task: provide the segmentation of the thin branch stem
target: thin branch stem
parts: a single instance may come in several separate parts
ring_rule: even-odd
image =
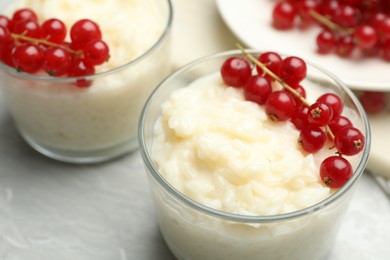
[[[299,93],[293,88],[286,83],[279,77],[270,70],[268,69],[266,65],[262,63],[257,59],[251,55],[244,49],[242,45],[238,44],[237,45],[237,46],[250,61],[261,68],[264,72],[270,76],[275,80],[281,84],[283,88],[287,89],[291,94],[298,98],[301,102],[307,106],[310,106],[310,103]]]
[[[315,20],[324,25],[331,30],[336,31],[347,32],[345,33],[351,34],[355,31],[353,30],[355,29],[351,28],[344,27],[338,24],[333,22],[329,19],[321,14],[314,10],[310,10],[309,13],[309,15],[315,19]]]
[[[11,33],[11,37],[15,40],[22,40],[30,42],[37,45],[40,44],[45,44],[43,45],[54,47],[58,47],[63,49],[71,54],[80,56],[81,54],[82,56],[82,51],[76,50],[74,50],[66,46],[54,43],[49,41],[45,39],[39,39],[20,34]]]
[[[247,58],[256,65],[260,67],[264,72],[270,76],[275,80],[281,84],[283,88],[287,89],[287,90],[301,101],[304,105],[309,106],[311,105],[304,97],[293,88],[286,83],[278,76],[270,70],[268,69],[266,65],[262,63],[252,55],[246,51],[242,45],[238,43],[236,45]],[[329,135],[332,141],[334,141],[334,135],[329,126],[327,125],[325,126],[325,130]]]

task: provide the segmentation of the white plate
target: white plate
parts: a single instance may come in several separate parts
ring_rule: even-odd
[[[266,51],[270,50],[282,53],[289,53],[303,58],[319,65],[334,73],[337,76],[352,89],[379,90],[390,90],[390,63],[383,61],[378,58],[369,58],[357,60],[345,59],[339,57],[334,54],[322,55],[316,53],[316,46],[315,39],[317,34],[320,29],[317,27],[313,27],[307,30],[294,29],[289,31],[278,31],[271,26],[272,9],[276,0],[217,0],[217,4],[219,11],[225,22],[232,31],[247,47]]]

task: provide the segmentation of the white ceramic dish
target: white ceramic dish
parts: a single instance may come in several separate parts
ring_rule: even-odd
[[[319,28],[314,27],[304,31],[297,29],[289,31],[279,31],[274,29],[271,24],[272,9],[276,0],[217,0],[217,5],[220,13],[225,22],[235,35],[248,47],[255,49],[271,50],[283,53],[293,53],[322,66],[328,69],[341,79],[352,89],[385,90],[390,90],[390,64],[377,58],[370,58],[358,60],[345,59],[332,55],[320,55],[316,53],[316,47],[315,38]]]

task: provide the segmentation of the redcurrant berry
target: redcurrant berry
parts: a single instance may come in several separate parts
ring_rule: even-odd
[[[104,41],[100,40],[93,40],[89,42],[88,42],[83,49],[85,62],[89,63],[93,65],[99,65],[105,62],[109,59],[109,48],[107,44]]]
[[[378,27],[387,16],[386,14],[380,12],[376,12],[378,13],[375,13],[371,16],[369,20],[369,24],[375,28],[379,28]]]
[[[335,17],[335,21],[340,25],[346,27],[352,27],[356,26],[359,22],[359,15],[358,10],[348,5],[342,5],[339,7],[339,11]]]
[[[295,110],[296,106],[294,99],[294,97],[288,92],[281,90],[279,91],[275,91],[270,94],[269,95],[266,101],[265,105],[265,109],[266,113],[271,120],[274,121],[284,121],[290,119]]]
[[[367,49],[371,48],[375,46],[378,40],[378,36],[376,31],[375,28],[369,25],[363,24],[365,25],[361,25],[356,28],[354,34],[353,33],[354,40],[357,46],[361,49]]]
[[[71,27],[70,32],[70,37],[72,42],[72,46],[76,49],[81,49],[89,42],[93,40],[101,40],[102,35],[99,26],[94,22],[88,19],[82,19],[78,21]]]
[[[4,26],[2,27],[9,29],[7,30],[11,30],[12,29],[11,25],[11,21],[7,16],[1,15],[0,16],[0,26]]]
[[[263,105],[266,101],[269,95],[272,91],[272,87],[268,79],[264,77],[259,75],[254,75],[256,76],[251,76],[246,82],[244,88],[244,95],[246,99],[246,100],[258,103],[259,105]]]
[[[326,103],[322,102],[315,102],[309,107],[308,114],[308,122],[311,124],[319,126],[324,126],[328,124],[331,121],[333,117],[333,111],[331,107]]]
[[[45,50],[43,65],[43,68],[49,75],[54,76],[61,76],[67,74],[72,60],[70,53],[59,47],[52,47]]]
[[[318,103],[319,102],[323,102],[329,105],[332,109],[333,113],[333,117],[335,117],[341,115],[343,110],[344,106],[343,102],[339,96],[333,93],[326,93],[317,98]]]
[[[275,75],[280,76],[280,72],[283,60],[279,54],[275,52],[264,52],[258,57],[258,61],[259,61],[263,64],[271,71],[275,74]],[[271,76],[267,74],[265,74],[261,68],[257,66],[256,69],[259,75],[262,75],[271,80],[272,79],[273,80]]]
[[[333,135],[336,135],[340,129],[341,129],[348,126],[353,126],[352,122],[346,117],[341,115],[340,116],[334,117],[333,120],[328,123],[328,125]]]
[[[317,126],[310,125],[305,127],[301,130],[300,135],[298,141],[299,143],[306,152],[310,153],[314,153],[320,150],[324,145],[326,140],[326,136],[324,132],[321,128]]]
[[[306,76],[307,69],[306,64],[301,58],[293,56],[292,56],[285,58],[282,63],[281,74],[281,78],[288,84],[297,84],[305,78]]]
[[[332,156],[327,158],[321,163],[320,170],[320,174],[321,178],[326,185],[331,188],[340,188],[352,177],[353,173],[352,167],[350,163],[344,158],[340,156]]]
[[[335,34],[328,30],[324,30],[320,33],[319,33],[316,39],[317,46],[318,48],[318,53],[325,54],[330,53],[335,50],[336,44],[336,39]]]
[[[334,143],[340,154],[351,156],[349,155],[354,155],[358,153],[363,150],[365,142],[365,140],[364,136],[360,131],[360,130],[354,127],[348,127],[348,126],[339,130],[335,136],[334,141]]]
[[[10,67],[14,67],[13,57],[13,53],[15,48],[15,45],[12,40],[10,43],[6,45],[1,48],[0,49],[0,59],[2,62]]]
[[[34,73],[41,69],[43,61],[43,54],[44,56],[42,49],[38,47],[38,46],[31,43],[25,43],[23,44],[15,47],[15,49],[12,54],[13,58],[13,61],[14,65],[18,70],[29,73]]]
[[[322,14],[327,17],[331,19],[330,20],[334,21],[340,11],[340,7],[341,3],[340,4],[338,0],[331,0],[327,1],[322,1],[320,8]]]
[[[297,93],[301,95],[301,97],[306,98],[306,92],[304,88],[299,84],[294,84],[296,85],[290,85],[290,87],[292,87]],[[302,100],[294,95],[294,99],[297,105],[298,105],[302,104]],[[285,91],[287,91],[286,89]]]
[[[379,23],[377,27],[378,34],[380,39],[382,42],[386,42],[386,41],[390,40],[390,16],[385,16]]]
[[[24,8],[17,10],[13,13],[12,20],[12,24],[15,25],[21,22],[29,20],[36,21],[38,21],[38,18],[35,12],[32,10],[28,8]]]
[[[71,64],[69,68],[69,76],[72,77],[79,77],[76,81],[76,85],[79,87],[87,87],[91,85],[92,81],[86,79],[80,76],[86,76],[91,75],[95,73],[95,70],[93,66],[88,64],[82,59],[74,59]]]
[[[13,32],[17,34],[22,34],[22,35],[34,38],[41,38],[42,34],[41,32],[41,28],[37,21],[33,20],[25,20],[27,21],[23,21],[16,24],[14,24],[14,27]]]
[[[292,2],[288,1],[281,1],[276,4],[274,8],[272,13],[273,21],[273,25],[275,28],[283,30],[290,29],[294,26],[294,22],[296,18],[297,14],[297,12]]]
[[[359,99],[362,105],[367,113],[378,113],[384,110],[387,105],[388,99],[387,100],[387,95],[385,92],[375,91],[365,91],[360,95]]]
[[[337,42],[336,49],[336,51],[337,55],[341,57],[349,57],[352,53],[355,47],[355,45],[351,36],[349,35],[345,35],[340,37],[339,38]]]
[[[308,111],[309,107],[304,105],[300,105],[302,106],[298,106],[294,112],[291,118],[291,121],[298,130],[301,130],[308,125],[307,116]]]
[[[319,7],[319,1],[315,0],[300,0],[302,1],[297,1],[296,6],[296,8],[300,17],[304,22],[306,24],[311,21],[313,20],[311,14],[310,16],[310,11],[314,10],[317,11],[318,11]]]
[[[221,75],[223,80],[227,85],[235,87],[243,87],[244,85],[251,75],[252,71],[251,70],[250,64],[245,59],[237,57],[231,57],[226,60],[223,64],[221,68]]]
[[[55,18],[45,20],[41,27],[42,29],[42,37],[51,42],[58,43],[62,43],[65,39],[67,32],[65,24],[60,20]]]
[[[9,44],[13,41],[11,35],[10,31],[7,28],[0,25],[0,49],[4,48],[5,46]]]

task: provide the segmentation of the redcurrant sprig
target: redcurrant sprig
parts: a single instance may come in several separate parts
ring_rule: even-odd
[[[0,61],[10,66],[27,73],[36,73],[42,70],[46,71],[51,76],[61,76],[78,77],[90,75],[95,73],[95,66],[99,65],[105,62],[109,59],[109,47],[102,39],[102,34],[98,25],[94,22],[88,19],[82,19],[74,23],[70,29],[69,35],[71,42],[66,42],[67,30],[65,25],[61,20],[54,18],[49,19],[39,24],[38,17],[34,11],[28,8],[24,8],[15,11],[11,18],[0,14]],[[90,85],[92,82],[81,78],[76,81],[76,85],[80,87],[85,87]]]
[[[340,188],[352,175],[352,167],[348,161],[341,156],[345,155],[352,156],[363,150],[365,137],[346,117],[342,116],[343,103],[340,97],[332,93],[325,93],[318,98],[315,103],[311,104],[305,98],[305,89],[299,84],[306,77],[306,63],[301,59],[292,55],[283,59],[275,52],[266,52],[260,55],[257,59],[247,52],[242,46],[238,44],[238,47],[249,61],[256,65],[256,70],[259,74],[253,75],[250,63],[245,58],[233,57],[226,60],[221,67],[221,76],[226,84],[238,88],[243,88],[244,97],[248,100],[265,106],[265,111],[271,121],[281,121],[290,120],[300,132],[299,142],[303,150],[309,153],[314,153],[323,148],[328,137],[337,149],[336,156],[331,156],[324,161],[320,168],[320,175],[325,184],[332,188]],[[272,91],[271,81],[277,81],[284,89]],[[268,62],[262,64],[262,60]]]
[[[274,28],[280,30],[289,30],[295,27],[306,27],[317,24],[323,29],[317,34],[316,41],[318,53],[325,54],[333,52],[342,57],[348,57],[355,53],[360,53],[361,56],[381,56],[385,61],[390,61],[390,10],[386,1],[371,0],[361,1],[356,1],[334,0],[330,1],[320,0],[302,0],[298,1],[278,0],[275,4],[272,11],[272,23]]]

